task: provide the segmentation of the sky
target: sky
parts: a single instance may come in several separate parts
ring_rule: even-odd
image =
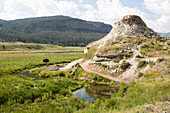
[[[11,20],[27,18],[33,17],[50,16],[62,15],[66,16],[70,16],[76,18],[78,18],[90,21],[96,21],[103,22],[107,24],[111,24],[114,28],[113,24],[122,18],[122,17],[126,15],[133,14],[140,16],[146,23],[148,27],[152,28],[154,31],[159,32],[170,32],[170,0],[0,0],[0,19],[7,20]]]

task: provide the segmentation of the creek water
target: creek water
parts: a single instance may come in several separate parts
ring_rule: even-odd
[[[102,98],[102,97],[106,98],[110,98],[112,94],[116,92],[116,90],[118,90],[117,88],[110,86],[106,84],[89,84],[89,86],[88,87],[84,87],[80,89],[73,92],[72,95],[76,95],[78,97],[76,98],[83,99],[86,101],[88,101],[88,103],[92,103],[93,102],[98,98]],[[40,78],[31,74],[30,71],[26,71],[23,73],[19,75],[21,75],[32,78],[35,78],[37,80],[41,80]]]
[[[109,98],[113,95],[112,94],[118,91],[118,88],[116,87],[110,86],[112,85],[104,84],[100,84],[92,83],[91,85],[90,83],[88,87],[83,87],[83,88],[76,91],[71,94],[78,96],[77,97],[77,98],[86,100],[87,101],[90,103],[94,101],[98,98]]]
[[[30,71],[24,71],[26,72],[19,74],[22,75],[23,75],[30,78],[35,78],[37,80],[42,80],[40,78],[36,76],[31,74]]]
[[[83,88],[76,91],[71,94],[78,96],[77,97],[77,98],[81,99],[85,99],[84,100],[89,102],[90,103],[96,100],[87,92],[85,87],[83,87]]]

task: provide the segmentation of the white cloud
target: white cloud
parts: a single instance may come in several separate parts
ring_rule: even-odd
[[[170,15],[170,10],[169,12],[170,4],[170,0],[145,0],[144,2],[146,6],[147,9],[156,14],[163,15]]]
[[[66,15],[70,16],[75,14],[73,13],[77,11],[77,9],[78,5],[74,2],[68,1],[60,1],[58,2],[54,0],[4,0],[4,12],[2,13],[0,13],[0,18],[6,19],[8,20],[20,18],[34,17],[41,16],[61,15]]]
[[[82,0],[81,0],[77,0],[81,3],[85,2]]]
[[[87,10],[85,12],[81,12],[81,15],[78,15],[79,18],[87,19],[88,20],[99,21],[107,23],[113,25],[114,23],[115,22],[122,18],[124,16],[130,14],[134,14],[138,15],[142,17],[146,14],[145,13],[137,9],[136,9],[125,7],[121,4],[120,0],[97,0],[96,5],[97,5],[97,9],[94,9],[91,5],[87,4],[83,5]]]
[[[134,9],[132,8],[124,7],[120,1],[121,0],[98,0],[97,3],[98,9],[97,13],[98,19],[99,17],[102,21],[112,24],[114,24],[112,23],[122,18],[122,16],[131,14],[135,14],[140,16],[143,17],[145,13],[139,10],[134,8]]]
[[[144,21],[146,21],[147,25],[156,31],[162,32],[166,32],[170,31],[170,12],[168,8],[170,7],[170,0],[144,0],[144,3],[147,9],[151,12],[155,14],[154,16],[156,16],[161,17],[156,20],[152,20],[147,18],[151,15],[144,12],[139,9],[135,8],[131,8],[123,6],[120,0],[96,0],[96,2],[97,8],[89,4],[85,3],[85,1],[83,0],[78,0],[78,2],[76,2],[69,0],[62,0],[58,1],[54,0],[3,0],[4,6],[2,3],[3,7],[3,11],[4,12],[0,11],[0,19],[4,19],[9,20],[21,18],[35,17],[46,16],[61,15],[65,15],[79,18],[87,20],[98,21],[104,22],[107,23],[112,24],[120,19],[125,15],[131,14],[135,14],[141,16]]]
[[[169,22],[170,18],[170,10],[169,12],[170,4],[170,0],[145,0],[144,2],[146,7],[148,10],[156,15],[158,15],[161,17],[155,20],[150,20],[146,19],[146,21],[150,27],[154,29],[155,31],[160,32],[169,32],[170,30],[170,20]]]

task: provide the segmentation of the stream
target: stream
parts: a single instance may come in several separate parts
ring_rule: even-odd
[[[89,94],[87,92],[85,87],[83,87],[83,88],[76,91],[72,93],[72,95],[76,95],[78,97],[76,98],[83,99],[84,99],[84,100],[89,102],[90,103],[96,100]]]
[[[84,100],[89,102],[90,103],[91,103],[97,99],[98,98],[102,98],[102,97],[106,98],[110,98],[112,95],[114,93],[118,91],[118,88],[116,87],[111,86],[111,85],[106,84],[102,84],[90,83],[92,84],[87,84],[89,85],[88,87],[84,87],[72,93],[72,95],[76,95],[77,97],[77,98],[81,99],[85,99]]]
[[[86,101],[88,101],[88,103],[92,103],[93,102],[98,98],[102,98],[102,97],[106,98],[110,98],[112,94],[118,91],[119,90],[115,87],[111,86],[107,84],[103,84],[91,83],[88,87],[84,87],[80,89],[73,92],[72,95],[76,95],[78,97],[76,98],[83,99]],[[30,71],[24,71],[26,72],[19,74],[21,75],[32,78],[35,78],[37,80],[41,80],[40,78],[31,74]]]
[[[30,71],[25,71],[25,72],[18,75],[23,75],[30,78],[35,78],[37,80],[42,80],[40,78],[36,76],[31,74]]]
[[[84,53],[82,52],[76,51],[74,52],[63,52],[49,53],[35,53],[29,54],[31,53],[25,54],[24,55],[27,56],[44,56],[49,55],[50,56],[55,55],[66,54],[79,53]],[[7,56],[11,55],[9,54],[0,54],[0,57]],[[24,54],[22,53],[20,54],[10,54],[13,55],[22,55]]]
[[[72,93],[72,95],[76,95],[77,97],[77,98],[81,99],[85,99],[84,100],[89,102],[90,103],[96,100],[88,93],[87,92],[85,87],[84,87],[80,89],[75,91],[75,92]],[[30,78],[35,78],[37,80],[42,80],[40,78],[31,74],[30,71],[24,71],[26,72],[19,74]]]

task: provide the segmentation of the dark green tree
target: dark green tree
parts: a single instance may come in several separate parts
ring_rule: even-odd
[[[5,45],[3,45],[3,49],[5,49]]]

